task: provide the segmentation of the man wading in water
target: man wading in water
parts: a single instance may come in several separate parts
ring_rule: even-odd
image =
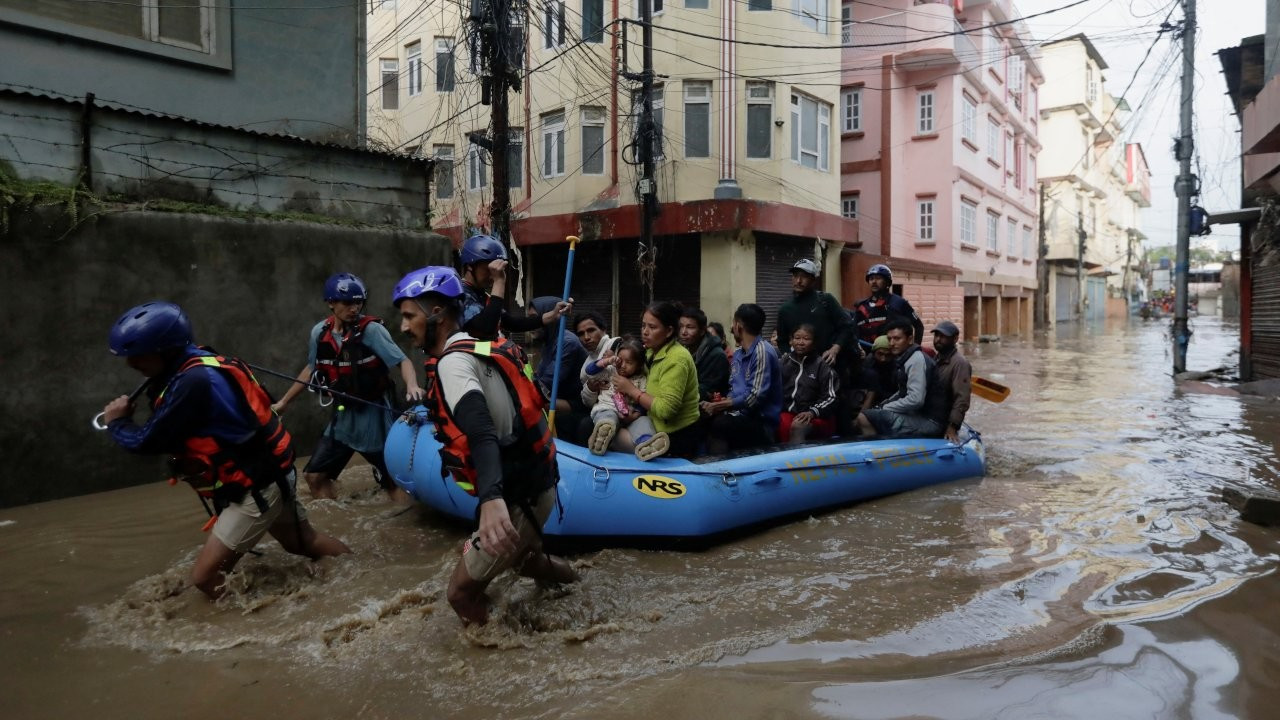
[[[451,576],[447,600],[465,624],[484,624],[488,618],[487,585],[509,567],[540,582],[563,583],[579,579],[567,562],[542,551],[541,528],[557,503],[555,448],[544,412],[546,401],[528,376],[527,360],[518,345],[502,337],[480,342],[460,329],[464,288],[455,270],[437,265],[410,272],[394,287],[393,302],[401,313],[401,328],[426,354],[427,406],[441,444],[442,463],[462,489],[478,498],[478,530],[463,544],[462,555]]]
[[[129,396],[119,396],[103,409],[103,419],[116,443],[128,451],[145,454],[168,453],[174,477],[190,483],[204,501],[212,501],[216,517],[210,534],[192,568],[191,582],[213,600],[225,594],[224,575],[268,532],[289,552],[314,559],[351,552],[343,542],[315,530],[307,520],[306,511],[297,498],[292,440],[270,408],[271,399],[242,362],[193,345],[189,319],[178,305],[166,302],[150,302],[128,310],[111,328],[108,344],[113,355],[123,356],[129,366],[146,377],[154,413],[141,427],[132,421],[134,406]]]

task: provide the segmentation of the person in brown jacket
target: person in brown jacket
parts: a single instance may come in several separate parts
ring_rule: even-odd
[[[949,441],[955,443],[959,441],[958,434],[970,405],[971,397],[970,383],[972,374],[971,364],[957,351],[959,329],[952,321],[942,321],[932,330],[933,346],[937,354],[935,360],[940,382],[946,389],[949,412],[944,437]]]

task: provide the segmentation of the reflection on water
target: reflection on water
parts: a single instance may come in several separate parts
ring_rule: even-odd
[[[1272,623],[1265,601],[1275,600],[1275,533],[1241,524],[1212,496],[1220,483],[1274,483],[1277,412],[1267,399],[1183,392],[1169,378],[1168,340],[1162,326],[1137,323],[1101,334],[1067,331],[1029,343],[970,347],[976,372],[1013,387],[1013,396],[1000,406],[976,401],[970,418],[988,440],[989,477],[876,501],[788,525],[697,554],[607,550],[573,559],[584,582],[553,593],[511,576],[494,583],[495,620],[485,629],[462,630],[441,594],[464,531],[421,509],[385,505],[363,467],[347,471],[345,499],[308,504],[316,524],[344,538],[357,553],[312,565],[267,544],[230,579],[231,594],[215,606],[181,587],[199,541],[197,507],[186,494],[151,486],[0,512],[1,627],[7,642],[0,669],[20,717],[59,717],[106,704],[131,717],[161,717],[232,691],[251,715],[417,717],[427,706],[442,717],[1126,717],[1207,717],[1243,715],[1280,692],[1241,667],[1280,669],[1274,646],[1254,644],[1237,626]],[[1201,319],[1188,365],[1208,368],[1227,362],[1235,329]]]

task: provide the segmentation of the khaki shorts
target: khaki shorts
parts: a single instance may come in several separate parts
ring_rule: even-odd
[[[537,521],[536,525],[531,522],[525,510],[508,500],[507,506],[512,522],[520,537],[517,549],[513,552],[497,556],[491,555],[480,546],[479,532],[474,533],[463,545],[463,563],[470,578],[478,582],[487,582],[494,579],[518,560],[522,560],[528,552],[540,550],[542,545],[540,532],[556,502],[556,489],[552,487],[544,491],[531,506]]]
[[[286,510],[278,484],[272,483],[262,490],[261,494],[268,505],[268,510],[264,513],[260,511],[252,495],[247,492],[242,501],[230,505],[222,511],[212,529],[213,535],[228,548],[237,553],[244,553],[254,547],[264,534],[276,527],[292,529],[296,525],[306,520],[307,516],[305,508],[296,497],[296,472],[291,471],[286,480],[293,492],[292,510]]]

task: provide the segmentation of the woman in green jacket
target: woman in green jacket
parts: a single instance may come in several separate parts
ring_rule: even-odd
[[[637,443],[636,455],[646,460],[665,454],[676,457],[691,457],[696,455],[701,444],[698,377],[693,357],[678,341],[679,306],[665,301],[651,304],[643,313],[641,338],[646,350],[648,378],[646,391],[640,391],[625,378],[615,378],[615,389],[645,409],[658,432],[646,442]],[[641,445],[646,445],[646,453],[641,453]]]

